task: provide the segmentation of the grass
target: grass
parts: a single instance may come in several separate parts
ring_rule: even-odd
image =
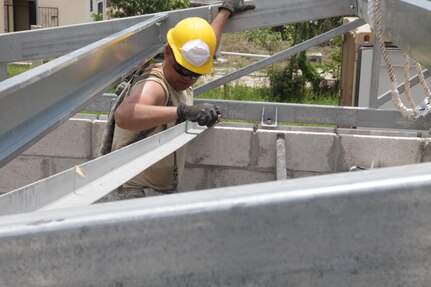
[[[7,64],[7,77],[10,78],[22,73],[31,69],[33,65],[29,64],[21,64],[13,63],[11,64]]]

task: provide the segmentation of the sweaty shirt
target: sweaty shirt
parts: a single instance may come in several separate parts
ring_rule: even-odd
[[[172,190],[174,178],[174,154],[170,154],[152,166],[148,168],[129,181],[123,186],[138,188],[150,187],[156,190]],[[191,87],[183,91],[176,91],[170,86],[163,73],[162,64],[153,64],[148,67],[140,77],[136,84],[148,81],[153,81],[160,84],[165,91],[166,99],[164,105],[177,106],[180,102],[188,105],[192,105],[193,99],[193,95]],[[141,132],[126,130],[115,125],[112,148],[112,151],[119,149],[129,144],[138,137]],[[186,149],[183,147],[176,151],[177,164],[178,170],[178,178],[180,178],[184,170]],[[150,136],[163,131],[163,126],[158,126],[151,132],[147,135]],[[166,124],[167,128],[174,126],[175,122]]]

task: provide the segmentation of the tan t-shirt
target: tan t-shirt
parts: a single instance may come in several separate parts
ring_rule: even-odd
[[[148,168],[126,183],[125,186],[138,188],[145,187],[149,187],[158,190],[172,190],[174,177],[174,154],[170,154],[149,168]],[[172,88],[166,79],[162,69],[162,64],[154,64],[147,68],[136,84],[148,81],[153,81],[159,83],[165,91],[166,97],[165,105],[174,106],[178,106],[179,102],[186,104],[191,105],[193,101],[193,97],[192,88],[182,91],[177,91]],[[115,125],[112,149],[113,151],[121,148],[133,142],[138,137],[141,132],[132,131],[123,129]],[[185,155],[186,149],[182,146],[176,153],[178,172],[178,178],[181,178],[184,169],[185,161]],[[155,130],[147,135],[150,136],[163,131],[163,126],[158,126]],[[167,128],[174,126],[175,122],[166,124]]]

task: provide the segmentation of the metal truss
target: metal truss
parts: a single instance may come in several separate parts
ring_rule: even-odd
[[[364,285],[369,286],[430,285],[428,241],[431,177],[431,163],[279,181],[108,203],[91,204],[159,159],[177,149],[203,131],[185,123],[158,135],[0,197],[0,256],[6,263],[0,265],[0,286],[7,286],[241,286],[285,286],[289,285],[330,286]],[[217,11],[217,5],[98,23],[0,36],[0,63],[56,56],[61,57],[26,73],[0,83],[0,163],[4,164],[64,121],[142,63],[161,51],[165,42],[166,31],[182,18],[195,15],[210,20]],[[429,121],[407,123],[396,111],[342,107],[330,107],[266,103],[213,101],[222,107],[227,118],[260,121],[264,114],[281,122],[336,124],[355,126],[427,129]],[[227,27],[227,32],[286,24],[331,17],[356,14],[366,21],[366,1],[341,0],[250,0],[258,9],[233,18]],[[424,65],[430,69],[430,1],[385,0],[385,31],[389,37]],[[281,55],[286,57],[312,43],[320,43],[327,36],[342,33],[344,26]],[[70,44],[59,44],[68,39]]]

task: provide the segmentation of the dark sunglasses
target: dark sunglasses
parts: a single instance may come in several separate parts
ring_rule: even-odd
[[[174,55],[172,54],[174,61],[173,67],[176,72],[180,75],[184,77],[189,77],[193,79],[194,80],[198,79],[202,74],[195,73],[185,68],[179,64],[177,62]]]

